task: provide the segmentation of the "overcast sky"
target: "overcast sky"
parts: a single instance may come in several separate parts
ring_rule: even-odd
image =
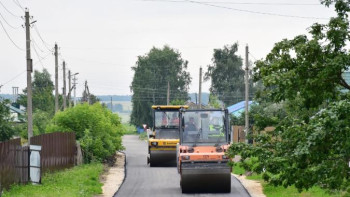
[[[80,96],[83,89],[83,82],[87,79],[90,92],[98,95],[117,94],[131,94],[129,88],[133,75],[131,67],[135,65],[138,56],[146,54],[153,46],[160,47],[166,44],[178,50],[184,59],[190,61],[188,70],[191,74],[192,80],[190,87],[190,92],[198,92],[199,69],[202,65],[204,72],[211,61],[214,48],[221,48],[225,45],[236,42],[240,44],[238,53],[244,58],[244,48],[247,43],[250,49],[252,61],[265,57],[275,43],[285,38],[292,38],[297,35],[307,33],[306,29],[315,22],[326,23],[328,18],[335,15],[333,9],[319,5],[319,0],[196,0],[192,1],[172,0],[165,1],[111,0],[17,0],[22,7],[28,7],[36,27],[43,39],[49,46],[45,46],[38,35],[34,27],[30,29],[33,39],[32,56],[35,69],[47,68],[51,74],[54,82],[54,57],[50,51],[56,41],[60,48],[59,66],[60,93],[62,86],[62,60],[66,61],[68,67],[73,73],[78,72],[78,95]],[[17,86],[22,90],[26,85],[26,66],[25,53],[13,45],[0,25],[0,84],[4,85],[1,89],[1,93],[12,93],[12,86]],[[24,16],[24,11],[16,4],[16,0],[0,0],[0,2],[13,14],[11,14],[0,4],[0,21],[14,42],[21,48],[25,48],[25,32],[21,25],[25,22],[19,16]],[[204,82],[203,87],[204,92],[209,92],[210,82]],[[287,15],[299,17],[286,17],[277,15]],[[38,55],[44,59],[39,61]],[[261,13],[271,13],[276,15],[263,14]],[[196,2],[207,2],[202,4]]]

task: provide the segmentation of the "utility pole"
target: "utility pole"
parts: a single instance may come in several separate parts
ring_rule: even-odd
[[[248,45],[246,45],[245,54],[245,65],[246,63],[245,70],[245,139],[246,143],[248,143],[248,139],[247,137],[249,133],[249,112],[248,108],[249,102],[249,74],[248,76],[249,69],[249,65],[248,56],[249,52]]]
[[[74,74],[73,80],[74,94],[74,105],[75,107],[77,103],[76,96],[76,84],[77,86],[76,79],[77,81],[76,76],[76,74]]]
[[[28,138],[28,142],[29,146],[31,143],[30,140],[32,136],[33,138],[33,127],[32,108],[32,78],[31,74],[33,69],[32,64],[31,54],[30,47],[30,17],[29,12],[26,8],[25,14],[25,18],[26,38],[26,51],[27,71],[27,123]]]
[[[68,105],[70,109],[71,105],[71,73],[69,69],[68,74],[68,84],[69,82],[68,87],[68,91],[69,89],[68,96]]]
[[[202,99],[202,67],[200,67],[199,76],[199,109],[201,109]]]
[[[58,47],[56,43],[55,46],[55,53],[54,51],[55,59],[55,113],[59,110],[58,99],[59,95],[58,94]]]
[[[112,97],[110,97],[110,102],[111,110],[113,113],[113,102]]]
[[[66,68],[65,61],[63,61],[63,109],[65,110],[67,105],[66,104],[66,70],[65,70]]]
[[[168,84],[167,95],[167,105],[171,104],[170,103],[170,84],[168,80]]]

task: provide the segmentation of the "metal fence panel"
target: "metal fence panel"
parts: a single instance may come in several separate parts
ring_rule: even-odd
[[[74,165],[74,161],[76,149],[75,134],[72,132],[57,132],[53,133],[38,135],[31,138],[31,145],[42,145],[41,158],[41,166],[43,172],[53,171],[71,167],[75,166]]]

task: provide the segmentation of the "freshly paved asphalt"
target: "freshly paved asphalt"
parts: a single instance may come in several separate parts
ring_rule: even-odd
[[[225,194],[182,194],[179,183],[180,181],[180,177],[177,171],[176,167],[150,167],[147,164],[147,143],[138,139],[138,136],[134,135],[127,135],[123,137],[123,144],[126,149],[126,177],[124,182],[115,196],[118,197],[154,197],[154,196],[158,197],[189,196],[219,196],[242,197],[248,197],[250,196],[241,184],[235,177],[231,176],[231,193]]]

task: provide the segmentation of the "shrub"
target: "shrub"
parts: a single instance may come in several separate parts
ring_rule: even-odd
[[[51,124],[46,127],[47,132],[63,131],[68,132],[75,132],[76,138],[80,142],[84,155],[84,159],[87,163],[93,160],[103,161],[114,154],[116,150],[119,150],[123,148],[121,142],[121,137],[123,133],[123,128],[119,116],[110,112],[109,110],[98,103],[91,105],[85,103],[58,113],[54,117]]]

